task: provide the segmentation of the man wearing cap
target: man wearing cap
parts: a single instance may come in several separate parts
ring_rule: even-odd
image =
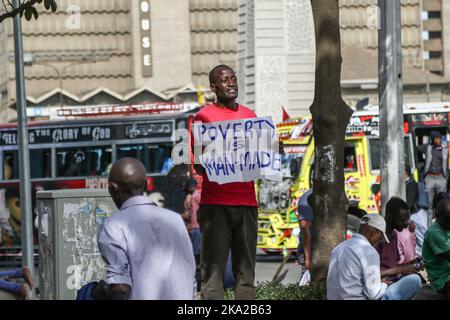
[[[392,284],[385,279],[381,279],[380,268],[380,258],[374,246],[382,240],[383,236],[386,242],[389,241],[386,235],[386,224],[383,218],[377,214],[367,214],[361,219],[359,233],[349,239],[339,244],[332,250],[328,272],[327,283],[327,298],[330,300],[408,300],[413,298],[421,287],[421,281],[418,275],[409,275]]]
[[[429,203],[433,203],[434,196],[440,192],[447,192],[448,160],[448,148],[441,143],[441,134],[437,131],[432,131],[430,135],[430,145],[423,145],[418,147],[419,151],[425,153],[426,158],[424,171],[425,175],[425,187],[428,193]]]

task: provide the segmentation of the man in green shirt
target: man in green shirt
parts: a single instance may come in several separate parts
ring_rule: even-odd
[[[450,300],[450,199],[443,199],[437,204],[436,221],[428,230],[425,234],[422,253],[425,261],[425,266],[429,277],[433,285],[438,292],[445,295]]]

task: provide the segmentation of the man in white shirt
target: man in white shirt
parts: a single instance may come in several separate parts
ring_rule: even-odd
[[[412,299],[421,288],[421,281],[419,276],[415,274],[407,275],[392,285],[388,280],[381,279],[380,270],[380,257],[374,246],[380,242],[384,236],[385,241],[389,242],[385,233],[386,229],[386,224],[384,219],[381,215],[375,214],[366,214],[361,220],[359,233],[336,246],[331,253],[327,282],[327,299],[332,300],[405,300]]]
[[[107,218],[99,229],[98,242],[100,252],[106,264],[106,282],[101,281],[92,293],[95,300],[114,299],[147,300],[147,299],[184,300],[192,299],[194,295],[195,275],[195,263],[191,241],[181,216],[174,212],[158,207],[147,197],[143,195],[147,185],[146,170],[142,163],[133,158],[123,158],[116,162],[111,169],[108,180],[109,192],[120,211]]]

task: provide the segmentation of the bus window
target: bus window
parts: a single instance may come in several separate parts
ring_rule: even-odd
[[[381,152],[381,147],[380,140],[378,139],[369,139],[369,144],[371,164],[371,171],[380,170],[381,162],[381,156],[380,158]]]
[[[51,178],[51,149],[30,149],[30,159],[33,161],[30,161],[30,174],[31,178]]]
[[[33,178],[51,178],[51,149],[30,149],[29,154],[30,160],[30,176],[33,180]],[[4,168],[4,173],[3,180],[20,179],[19,174],[18,151],[16,150],[12,151],[7,151],[3,153],[4,161]]]
[[[18,179],[19,178],[18,157],[18,151],[14,150],[16,151],[5,151],[3,154],[3,179],[6,180]]]
[[[86,176],[87,172],[86,168],[83,168],[85,163],[85,153],[81,149],[83,148],[65,148],[63,149],[57,149],[56,153],[57,155],[57,159],[56,168],[58,177]]]
[[[108,166],[111,162],[111,147],[107,146],[101,146],[99,147],[62,148],[57,150],[57,173],[59,177],[88,176],[106,175]]]
[[[379,139],[369,139],[369,143],[371,168],[372,171],[380,170],[381,162],[381,144]],[[412,168],[416,167],[413,165],[414,161],[412,157],[410,143],[410,136],[406,136],[404,137],[405,141],[404,149],[405,155],[405,165],[407,165],[411,167]]]
[[[346,172],[350,172],[357,171],[356,158],[356,153],[354,144],[350,143],[345,145],[344,150],[344,171]]]
[[[165,174],[169,171],[171,167],[173,162],[171,158],[172,143],[165,143],[167,144],[152,145],[148,145],[147,149],[148,151],[148,158],[149,162],[147,168],[148,172],[157,174],[157,173],[161,174]]]
[[[143,163],[146,168],[147,166],[147,161],[145,151],[145,146],[144,144],[140,144],[138,145],[117,145],[117,160],[127,157],[135,158],[139,160]]]
[[[91,147],[87,148],[87,153],[88,174],[91,176],[99,176],[104,175],[102,176],[108,175],[109,166],[112,161],[112,150],[110,146],[105,147]]]

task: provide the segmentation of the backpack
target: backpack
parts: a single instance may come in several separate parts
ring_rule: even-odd
[[[81,287],[77,292],[76,300],[94,300],[92,293],[93,289],[95,288],[98,283],[97,281],[93,281],[95,282],[91,282]]]

